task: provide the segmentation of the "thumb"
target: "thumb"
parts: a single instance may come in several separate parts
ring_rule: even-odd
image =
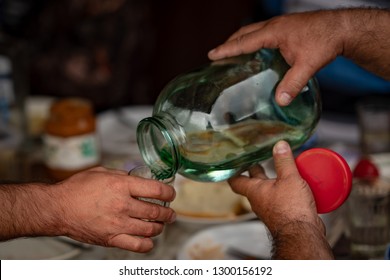
[[[315,69],[306,64],[302,63],[295,63],[293,67],[288,70],[282,80],[279,84],[276,90],[276,99],[277,103],[281,106],[285,106],[289,105],[292,101],[302,90],[307,84],[310,79],[315,73]]]
[[[300,176],[298,170],[296,166],[294,157],[293,156],[292,151],[289,145],[286,141],[280,141],[275,144],[275,145],[273,149],[273,155],[276,173],[278,178],[282,179],[291,176]]]

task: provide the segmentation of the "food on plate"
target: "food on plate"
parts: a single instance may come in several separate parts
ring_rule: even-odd
[[[175,182],[175,186],[177,193],[175,200],[171,203],[171,207],[180,215],[205,218],[233,218],[246,212],[249,212],[243,204],[244,200],[242,196],[234,193],[227,182],[228,181],[204,183],[206,182],[199,182],[190,180],[183,177],[178,177]]]
[[[241,198],[241,202],[243,209],[244,209],[248,212],[252,212],[252,208],[248,199],[246,198],[248,197],[242,196]]]
[[[225,254],[223,251],[223,245],[221,244],[217,244],[210,240],[210,241],[205,240],[205,242],[199,243],[194,244],[193,246],[189,247],[187,252],[189,257],[193,260],[220,260],[225,259]]]

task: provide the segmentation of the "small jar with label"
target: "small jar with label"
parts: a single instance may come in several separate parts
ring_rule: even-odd
[[[67,98],[54,101],[50,109],[50,114],[45,129],[45,134],[43,138],[45,163],[48,169],[49,175],[56,180],[63,180],[76,173],[89,168],[96,166],[100,163],[101,158],[98,139],[96,129],[96,121],[91,102],[81,98]]]

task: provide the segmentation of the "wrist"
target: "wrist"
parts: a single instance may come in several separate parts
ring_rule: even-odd
[[[355,52],[358,47],[358,45],[361,41],[361,33],[363,32],[362,28],[366,28],[361,26],[362,24],[360,15],[358,17],[359,11],[355,9],[345,9],[340,12],[341,22],[340,30],[344,33],[342,34],[343,40],[342,46],[342,51],[341,55],[342,55],[353,60],[356,55]]]
[[[11,186],[17,190],[14,193],[13,217],[12,222],[14,226],[14,231],[15,237],[24,236],[56,236],[61,235],[62,227],[60,223],[61,219],[59,203],[57,194],[59,189],[54,186],[56,185],[38,184],[34,184]]]
[[[312,223],[298,220],[286,223],[281,227],[276,230],[270,232],[272,236],[273,248],[272,252],[273,256],[273,259],[334,259],[332,250],[326,238],[324,227],[318,226]]]
[[[322,220],[317,213],[305,212],[293,213],[293,209],[288,213],[282,213],[275,214],[269,217],[264,217],[264,222],[267,226],[271,234],[274,235],[274,234],[287,232],[291,230],[294,232],[294,225],[304,225],[312,227],[317,229],[321,234],[326,235],[326,229],[324,224]]]
[[[387,48],[388,37],[381,37],[385,33],[381,30],[387,30],[389,21],[389,12],[382,9],[370,8],[350,8],[342,11],[342,25],[340,29],[345,31],[343,35],[344,38],[342,55],[364,65],[370,61],[370,57],[367,57],[367,52],[374,52],[373,47],[385,43]]]
[[[41,212],[45,213],[41,220],[42,224],[46,225],[46,228],[44,228],[42,234],[48,236],[46,235],[55,236],[66,235],[66,221],[65,216],[66,203],[64,200],[63,190],[60,185],[54,184],[52,185],[47,185],[42,187],[42,191],[43,193],[41,198],[45,201],[44,207]]]

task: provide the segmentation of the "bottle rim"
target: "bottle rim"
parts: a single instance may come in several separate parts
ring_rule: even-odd
[[[175,175],[179,167],[179,159],[177,146],[173,138],[169,132],[169,129],[164,122],[155,117],[149,117],[140,121],[137,128],[137,140],[139,149],[142,157],[146,165],[150,168],[157,179],[163,179],[171,177]],[[164,152],[168,152],[167,156],[169,156],[171,160],[164,160],[161,155],[164,146]]]

